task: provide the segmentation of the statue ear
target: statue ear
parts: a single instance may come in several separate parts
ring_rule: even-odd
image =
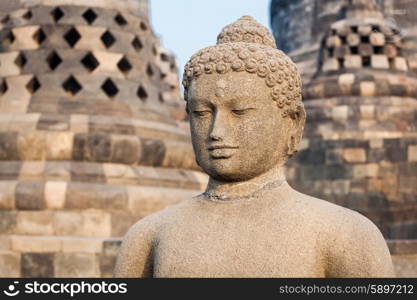
[[[287,153],[288,157],[292,157],[298,150],[298,147],[301,140],[304,127],[306,118],[306,113],[304,109],[304,107],[301,103],[301,105],[297,105],[296,110],[289,114],[288,118],[289,117],[291,121],[290,135],[288,141],[288,151]]]

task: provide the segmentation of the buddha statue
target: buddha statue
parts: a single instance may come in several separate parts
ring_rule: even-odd
[[[375,225],[359,213],[301,193],[291,188],[285,179],[283,168],[286,161],[297,152],[306,117],[301,97],[301,79],[296,66],[284,53],[276,48],[275,42],[268,29],[256,22],[252,17],[244,16],[221,31],[216,45],[201,50],[191,57],[185,68],[183,85],[187,111],[190,117],[191,136],[197,162],[210,178],[204,193],[141,219],[131,227],[124,238],[116,263],[115,277],[393,277],[392,261],[385,240]]]

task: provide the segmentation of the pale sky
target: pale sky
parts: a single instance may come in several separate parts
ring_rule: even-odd
[[[150,5],[151,23],[156,34],[160,37],[163,47],[176,55],[179,65],[179,73],[182,74],[183,67],[191,56],[200,49],[215,44],[217,35],[224,26],[233,22],[244,15],[251,15],[260,23],[270,28],[269,13],[270,0],[150,0]]]

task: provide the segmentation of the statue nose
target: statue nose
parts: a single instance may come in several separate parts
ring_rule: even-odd
[[[218,111],[217,111],[213,120],[212,126],[210,134],[210,139],[214,141],[220,141],[224,139],[227,133],[230,129],[228,125],[228,119],[226,115]]]

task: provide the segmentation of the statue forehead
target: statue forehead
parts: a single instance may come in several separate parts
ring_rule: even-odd
[[[264,92],[268,92],[268,90],[263,81],[263,80],[252,74],[242,72],[242,73],[213,74],[207,75],[203,75],[193,81],[192,86],[192,90],[194,95],[204,96],[205,93],[214,94],[218,97],[224,97],[231,94],[235,95],[248,96]]]
[[[243,72],[239,73],[215,74],[204,75],[200,76],[192,81],[192,85],[193,89],[201,90],[207,91],[207,89],[221,90],[225,90],[236,92],[241,92],[253,93],[253,91],[247,89],[243,89],[243,87],[252,87],[257,86],[262,89],[267,90],[267,88],[263,80],[259,78],[256,75]]]
[[[223,98],[225,97],[225,93],[228,88],[228,83],[225,79],[221,78],[222,79],[218,79],[215,84],[215,95],[219,98]]]

